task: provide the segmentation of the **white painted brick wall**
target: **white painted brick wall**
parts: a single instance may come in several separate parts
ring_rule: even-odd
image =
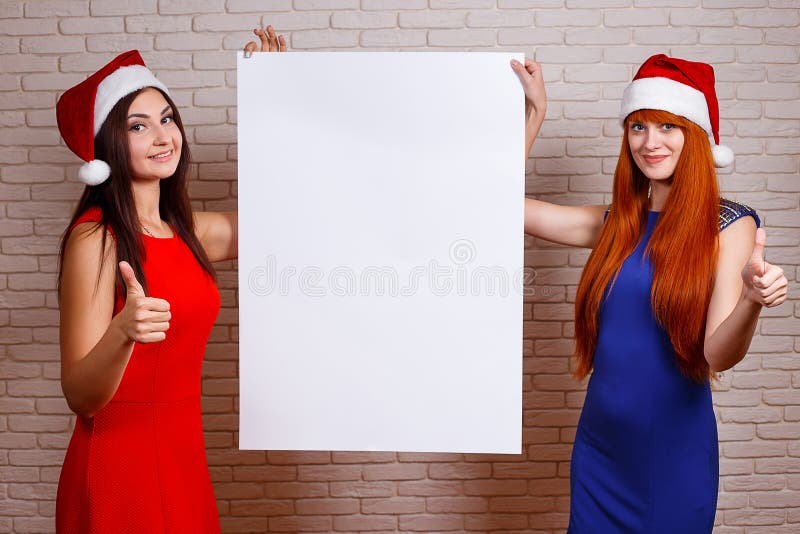
[[[783,266],[791,285],[790,299],[784,305],[764,311],[747,358],[723,377],[713,393],[720,434],[720,489],[716,534],[800,532],[800,173],[800,2],[793,0],[22,0],[0,2],[0,532],[52,532],[56,483],[73,422],[58,385],[58,304],[54,290],[58,239],[82,188],[76,178],[79,162],[60,140],[54,120],[56,96],[125,49],[140,48],[146,61],[169,86],[185,120],[194,158],[190,191],[196,209],[234,209],[236,204],[235,52],[252,38],[252,28],[269,22],[286,35],[292,50],[351,50],[520,51],[542,63],[550,100],[546,123],[526,165],[527,194],[568,205],[608,202],[621,133],[615,117],[622,91],[642,59],[660,52],[716,64],[723,141],[738,153],[734,166],[719,172],[724,194],[758,209],[768,233],[767,259]],[[234,262],[221,263],[219,279],[223,308],[208,347],[203,381],[206,441],[224,532],[265,531],[512,531],[563,532],[568,519],[569,453],[586,387],[568,377],[575,289],[589,251],[558,246],[527,237],[525,259],[537,274],[524,308],[524,440],[527,453],[521,457],[398,454],[241,452],[235,449],[237,321]]]

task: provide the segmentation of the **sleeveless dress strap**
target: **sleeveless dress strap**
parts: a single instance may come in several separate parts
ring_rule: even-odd
[[[97,207],[90,207],[80,215],[70,227],[69,230],[73,230],[77,225],[88,222],[100,222],[102,219],[102,214],[101,210]]]
[[[90,207],[80,215],[72,225],[68,229],[67,233],[71,233],[74,228],[80,224],[90,222],[99,223],[102,219],[102,213],[99,207]],[[107,228],[112,238],[115,238],[113,230],[108,225]]]

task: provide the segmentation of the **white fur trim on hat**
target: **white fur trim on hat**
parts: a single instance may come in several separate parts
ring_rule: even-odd
[[[713,136],[706,98],[702,92],[687,85],[664,77],[649,77],[635,80],[628,85],[623,94],[619,118],[620,124],[624,123],[626,117],[634,111],[645,109],[652,109],[666,111],[686,118],[704,129],[708,135]]]
[[[81,182],[91,186],[97,185],[105,181],[110,175],[110,168],[108,164],[101,160],[92,160],[79,167],[78,176]]]
[[[155,87],[169,94],[165,85],[157,79],[149,69],[141,65],[130,65],[121,67],[103,79],[98,86],[94,106],[94,114],[93,135],[96,136],[108,115],[119,100],[133,92],[146,87]]]

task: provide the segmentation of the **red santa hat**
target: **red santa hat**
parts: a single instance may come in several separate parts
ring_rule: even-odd
[[[684,117],[704,129],[709,136],[713,136],[712,153],[716,167],[724,167],[733,163],[734,155],[730,148],[719,143],[719,108],[715,90],[715,80],[713,68],[705,63],[688,61],[659,54],[651,57],[644,62],[624,92],[619,118],[621,125],[630,113],[643,109],[652,109],[665,111]]]
[[[166,86],[156,78],[145,65],[138,51],[132,50],[118,56],[84,81],[66,91],[58,100],[56,108],[58,128],[68,147],[77,155],[86,162],[79,170],[79,179],[88,185],[97,185],[105,181],[110,175],[110,168],[107,163],[94,157],[94,139],[110,112],[119,100],[131,93],[146,87],[155,87],[169,95]]]

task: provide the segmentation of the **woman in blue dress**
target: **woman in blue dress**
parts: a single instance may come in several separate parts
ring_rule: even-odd
[[[719,120],[713,70],[709,65],[656,55],[645,61],[624,93],[619,119],[623,129],[622,147],[615,172],[611,206],[561,206],[526,198],[525,233],[561,244],[592,248],[575,296],[576,378],[591,375],[572,453],[570,533],[709,533],[713,529],[718,487],[718,442],[709,383],[715,374],[735,366],[747,353],[762,306],[777,306],[785,300],[788,282],[781,269],[764,261],[765,234],[755,210],[719,197],[715,168],[731,164],[734,154],[719,143]],[[546,97],[539,64],[511,62],[525,89],[527,100],[526,159],[544,118]]]

